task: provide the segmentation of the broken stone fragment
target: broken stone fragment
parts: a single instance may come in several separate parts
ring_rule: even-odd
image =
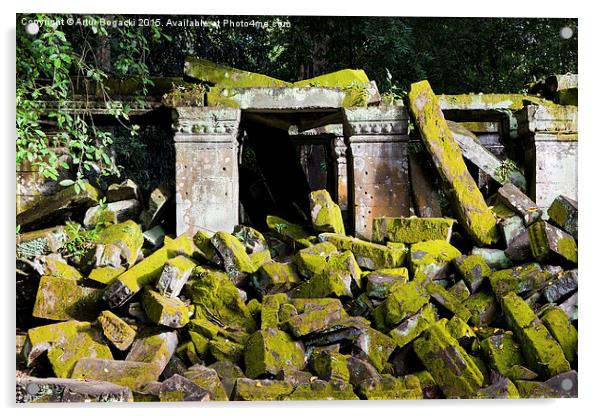
[[[136,334],[136,330],[115,314],[109,311],[103,311],[98,317],[97,319],[102,329],[104,335],[117,349],[124,351],[128,349],[134,341]]]
[[[177,333],[175,332],[167,332],[151,333],[136,339],[132,345],[128,354],[125,359],[127,361],[150,363],[153,369],[148,371],[154,376],[155,381],[163,371],[176,350],[178,343]]]
[[[578,203],[573,199],[560,195],[554,201],[547,212],[551,223],[557,226],[572,236],[577,240],[578,238]]]
[[[288,329],[291,334],[298,338],[309,334],[315,332],[323,330],[329,327],[332,323],[341,320],[341,304],[337,305],[336,303],[329,303],[328,305],[322,306],[292,317],[286,323]]]
[[[235,364],[231,362],[227,361],[217,361],[208,367],[216,371],[223,385],[225,391],[228,398],[232,398],[232,394],[237,380],[239,378],[244,378],[245,376],[242,370]]]
[[[81,286],[76,280],[72,280],[59,277],[47,276],[42,276],[39,284],[35,302],[33,307],[32,316],[46,319],[62,321],[73,319],[85,321],[90,321],[95,319],[101,306],[102,289],[98,289]]]
[[[504,376],[512,379],[516,378],[518,367],[524,367],[525,363],[524,359],[521,353],[519,344],[512,338],[512,332],[504,332],[500,334],[496,334],[482,340],[481,345],[482,350],[491,368]]]
[[[345,235],[345,232],[343,220],[340,208],[332,199],[327,190],[318,190],[310,193],[309,197],[312,222],[314,229],[319,233],[326,232]]]
[[[401,244],[393,248],[383,245],[361,240],[357,238],[330,233],[323,233],[319,235],[320,241],[327,241],[333,244],[337,249],[342,251],[349,250],[353,253],[359,265],[364,268],[371,270],[376,270],[386,268],[395,268],[403,266],[406,253],[405,245]]]
[[[151,192],[148,203],[148,208],[143,211],[140,216],[140,219],[143,224],[145,230],[152,228],[160,222],[163,213],[166,207],[168,202],[172,195],[172,191],[167,184],[162,184]]]
[[[440,320],[427,329],[413,344],[414,351],[431,374],[439,387],[446,397],[471,397],[483,385],[484,379],[483,375],[472,359],[446,329],[446,320]]]
[[[507,321],[520,343],[521,350],[530,368],[534,370],[539,374],[545,377],[550,377],[571,369],[565,357],[561,347],[552,337],[541,321],[537,317],[528,305],[515,293],[512,292],[502,298],[502,307]]]
[[[308,336],[304,341],[305,347],[320,346],[326,346],[348,341],[354,341],[369,328],[370,323],[367,319],[360,317],[347,317],[334,324],[329,328],[323,331]]]
[[[285,400],[358,400],[359,398],[355,395],[352,385],[338,380],[335,380],[328,382],[321,380],[316,380],[309,383],[304,383],[297,386],[291,394],[282,398]]]
[[[578,292],[576,292],[573,294],[562,303],[558,305],[567,315],[572,322],[578,319]]]
[[[495,218],[487,206],[483,197],[469,172],[463,159],[461,151],[454,139],[441,110],[438,100],[427,81],[412,83],[408,97],[409,108],[427,150],[431,155],[435,166],[447,186],[448,194],[457,212],[460,224],[479,245],[491,244],[496,241],[498,237]]]
[[[311,373],[307,371],[296,370],[292,369],[283,369],[276,377],[276,379],[288,382],[296,385],[304,383],[308,383],[316,377]]]
[[[209,352],[210,346],[210,338],[202,334],[195,332],[191,329],[189,331],[189,335],[197,356],[202,359],[206,357]]]
[[[115,402],[132,402],[133,398],[132,391],[126,387],[107,382],[91,380],[78,380],[63,378],[39,378],[27,376],[23,377],[17,377],[16,383],[17,391],[17,403],[66,403]]]
[[[470,311],[454,296],[443,287],[438,284],[430,282],[426,284],[426,289],[432,298],[436,303],[452,313],[465,322],[468,321],[471,316]]]
[[[97,205],[90,208],[86,211],[83,222],[84,226],[89,229],[99,224],[115,224],[134,219],[138,216],[141,210],[140,203],[135,199],[131,199],[108,203],[104,206]]]
[[[380,372],[382,372],[389,366],[388,362],[389,358],[397,346],[396,342],[390,337],[372,328],[364,328],[359,335],[353,342],[353,355],[354,355],[367,360]]]
[[[166,234],[164,228],[158,225],[148,230],[143,233],[144,241],[153,248],[159,248],[163,244],[164,240]]]
[[[281,305],[288,301],[288,296],[284,293],[277,293],[279,294],[269,295],[265,296],[262,301],[261,312],[261,329],[273,328],[277,329],[279,327],[280,317],[280,311]]]
[[[529,234],[527,230],[524,230],[521,234],[514,238],[508,247],[503,251],[506,255],[512,262],[519,263],[525,262],[532,258],[532,256],[529,239]]]
[[[177,256],[166,261],[160,277],[156,285],[157,291],[162,295],[174,298],[179,295],[190,275],[197,264],[195,261],[185,256]]]
[[[498,199],[521,216],[526,226],[529,226],[542,217],[542,212],[532,200],[521,191],[521,190],[511,183],[507,183],[498,190]]]
[[[350,355],[347,359],[347,366],[349,373],[349,383],[356,387],[365,380],[375,379],[379,379],[381,376],[376,369],[376,368],[366,361],[359,358]]]
[[[263,297],[269,294],[288,291],[298,284],[300,279],[293,263],[282,263],[273,261],[269,261],[260,267],[258,273],[255,273],[251,279],[252,285],[258,294]]]
[[[494,321],[497,315],[497,304],[495,296],[488,292],[479,292],[474,294],[473,294],[464,302],[464,306],[469,310],[471,314],[470,321],[473,325],[479,327],[489,325]]]
[[[209,341],[209,351],[214,358],[219,361],[226,361],[239,362],[243,357],[245,345],[239,343],[222,336],[217,336]]]
[[[82,189],[76,184],[63,189],[52,195],[44,198],[16,216],[16,223],[21,226],[23,232],[59,219],[74,209],[86,208],[96,204],[100,196],[98,190],[86,182]],[[80,191],[76,192],[76,185]]]
[[[578,289],[578,269],[574,269],[568,271],[562,272],[553,279],[547,282],[547,283],[543,290],[543,295],[548,303],[555,303]]]
[[[211,242],[212,235],[207,232],[203,230],[199,230],[194,234],[193,240],[196,246],[199,250],[202,257],[214,265],[222,267],[222,260],[215,248]]]
[[[127,387],[133,390],[138,390],[148,383],[157,380],[156,368],[152,363],[95,358],[81,358],[76,364],[71,377],[76,379],[105,381]]]
[[[382,269],[367,274],[365,278],[366,282],[366,288],[365,292],[368,297],[379,299],[385,299],[389,292],[388,288],[394,283],[399,281],[404,282],[408,281],[409,277],[407,268],[401,267],[402,268]]]
[[[316,237],[309,234],[300,226],[289,222],[279,217],[268,215],[266,219],[266,223],[270,230],[274,231],[290,244],[294,244],[297,248],[302,247],[309,247],[316,243]]]
[[[422,334],[422,332],[437,320],[436,312],[430,303],[428,303],[415,314],[408,317],[390,331],[388,335],[396,342],[398,347],[402,348],[410,343]]]
[[[278,316],[279,322],[283,323],[286,322],[290,319],[298,315],[298,311],[296,309],[293,305],[289,303],[286,303],[281,305],[279,310],[278,312]]]
[[[296,298],[345,297],[353,297],[353,293],[361,287],[361,270],[351,251],[346,251],[342,253],[337,253],[330,255],[327,264],[321,274],[315,275],[309,280],[302,283],[291,291],[291,296]]]
[[[288,334],[282,331],[270,328],[257,331],[249,338],[245,348],[244,356],[245,366],[245,373],[248,377],[257,378],[262,375],[271,375],[275,376],[280,371],[284,369],[302,369],[305,365],[305,356],[302,344],[292,340]]]
[[[188,289],[188,296],[196,307],[196,314],[210,320],[218,322],[223,326],[248,332],[253,332],[256,328],[255,322],[243,300],[240,293],[225,273],[200,267],[196,267],[191,278],[192,283]]]
[[[36,259],[35,263],[39,265],[35,267],[36,271],[41,275],[45,275],[78,281],[82,279],[81,273],[75,268],[67,263],[63,258],[56,254],[50,254],[52,255],[42,256]]]
[[[454,220],[446,218],[390,217],[379,217],[373,219],[372,236],[372,241],[379,243],[384,243],[388,241],[410,244],[431,240],[444,240],[449,242],[451,237]]]
[[[54,227],[17,234],[17,247],[16,249],[17,257],[31,259],[51,252],[55,253],[62,247],[68,239],[68,237],[64,226],[58,226]]]
[[[529,238],[531,250],[533,257],[539,261],[544,262],[556,263],[560,262],[577,264],[577,245],[573,237],[569,234],[543,221],[539,221],[528,227]]]
[[[491,270],[496,270],[508,268],[513,265],[512,261],[508,257],[503,250],[497,249],[474,247],[469,254],[474,255],[479,255],[487,263]]]
[[[454,259],[453,262],[455,269],[464,280],[468,286],[471,292],[477,291],[480,287],[484,280],[488,278],[491,274],[491,270],[483,258],[477,255],[471,255],[467,256],[461,256]]]
[[[553,377],[544,382],[520,380],[515,381],[515,384],[520,394],[521,398],[576,398],[578,395],[578,376],[576,371],[572,370]]]
[[[234,236],[225,232],[219,231],[212,236],[211,242],[222,259],[224,269],[236,286],[244,282],[247,275],[256,271],[256,267],[246,252],[244,245]]]
[[[553,307],[546,310],[546,311],[541,318],[541,320],[550,333],[561,347],[568,362],[572,362],[577,358],[578,335],[577,330],[571,323],[564,311],[557,307]]]
[[[187,369],[182,375],[210,393],[210,399],[213,401],[227,401],[228,397],[216,370],[199,364],[196,364]]]
[[[521,398],[521,397],[515,385],[508,378],[502,377],[498,375],[489,386],[480,389],[476,392],[475,397],[479,399],[517,399]]]
[[[269,250],[267,242],[264,236],[260,232],[253,228],[248,226],[242,225],[235,225],[232,234],[234,236],[240,241],[242,242],[245,249],[248,254],[261,252]]]
[[[541,288],[545,285],[546,280],[551,276],[548,273],[544,272],[538,263],[529,263],[508,269],[496,271],[491,274],[490,279],[491,287],[499,300],[508,293],[513,292],[520,294],[529,291]]]
[[[419,282],[413,281],[405,283],[401,282],[395,283],[390,287],[388,296],[381,304],[374,309],[373,314],[373,322],[378,330],[385,331],[400,323],[405,319],[418,312],[422,307],[428,303],[429,295]]]
[[[295,255],[294,261],[300,274],[306,278],[310,278],[313,276],[322,272],[327,263],[328,257],[332,254],[337,252],[337,248],[330,242],[322,242],[309,247],[299,250]]]
[[[471,353],[475,353],[479,351],[479,347],[477,337],[473,330],[465,321],[461,319],[457,315],[450,318],[446,324],[446,328],[452,337],[458,340],[459,344],[466,350],[470,351]]]
[[[60,378],[65,377],[70,377],[75,364],[83,357],[113,358],[110,350],[103,340],[100,331],[87,322],[72,321],[65,322],[38,327],[28,330],[22,352],[27,365],[30,366],[36,358],[40,356],[43,352],[47,352],[47,356],[55,375]]]
[[[148,318],[156,324],[168,326],[174,328],[180,328],[184,326],[188,323],[189,319],[188,315],[189,311],[187,305],[179,299],[166,297],[150,289],[146,289],[142,295],[142,305]]]
[[[360,398],[368,400],[400,400],[409,399],[413,400],[422,399],[423,397],[420,381],[416,376],[412,375],[401,377],[394,377],[390,375],[386,375],[380,378],[365,380],[358,385],[358,394]]]
[[[116,277],[122,274],[126,269],[121,266],[119,267],[100,267],[92,269],[89,274],[87,278],[89,279],[105,285],[109,285]]]
[[[439,388],[431,374],[427,370],[423,370],[413,374],[419,379],[422,391],[422,397],[425,399],[437,399],[442,397],[441,392]]]
[[[499,223],[500,230],[506,247],[510,247],[513,241],[521,234],[526,230],[522,219],[519,215],[515,215],[507,218],[502,218]]]
[[[182,235],[173,240],[166,237],[164,246],[129,269],[114,280],[104,291],[103,298],[111,308],[121,306],[141,290],[143,286],[153,284],[160,277],[164,264],[169,259],[181,255],[192,257],[198,250],[188,235]]]
[[[335,380],[340,380],[348,383],[350,375],[346,360],[351,356],[341,354],[337,352],[324,350],[316,354],[311,361],[312,372],[321,379],[326,381]]]
[[[165,402],[197,401],[210,401],[210,392],[200,386],[196,383],[180,375],[176,374],[162,382],[159,391],[159,395],[160,401]]]
[[[140,199],[140,193],[138,185],[130,179],[126,179],[126,180],[119,184],[115,183],[110,185],[109,186],[106,193],[106,199],[109,203],[118,201],[129,200],[133,199],[138,200]]]
[[[97,240],[97,246],[104,246],[104,251],[107,251],[107,246],[113,246],[117,248],[120,256],[126,263],[130,267],[135,264],[137,260],[144,241],[142,233],[138,224],[131,220],[119,224],[115,224],[108,227],[101,231]],[[96,258],[96,266],[110,265],[108,264],[100,264],[98,256]],[[120,264],[110,264],[116,267],[120,266]]]
[[[448,290],[451,294],[455,296],[459,301],[464,302],[470,297],[471,293],[466,284],[463,280],[459,280],[451,286]]]
[[[445,277],[450,267],[450,262],[462,254],[458,250],[445,240],[432,240],[428,241],[412,244],[410,251],[410,256],[409,260],[410,268],[415,277],[419,274],[424,276],[429,280],[437,280]]]
[[[264,401],[281,400],[292,393],[295,388],[294,384],[287,381],[275,380],[254,380],[242,377],[237,379],[236,380],[233,395],[233,400],[242,401]]]

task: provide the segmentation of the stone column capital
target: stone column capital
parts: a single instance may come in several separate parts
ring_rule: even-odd
[[[357,141],[364,142],[397,141],[406,140],[408,132],[409,118],[406,108],[402,106],[379,106],[377,107],[367,107],[349,108],[343,109],[344,121],[344,132],[351,142]]]
[[[241,115],[240,109],[213,107],[175,107],[172,114],[173,118],[174,142],[231,142],[236,140],[238,133]]]

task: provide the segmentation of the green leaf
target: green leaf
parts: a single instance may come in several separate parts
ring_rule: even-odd
[[[73,185],[75,182],[73,180],[69,179],[66,179],[61,181],[60,180],[59,185],[62,186],[67,187]]]

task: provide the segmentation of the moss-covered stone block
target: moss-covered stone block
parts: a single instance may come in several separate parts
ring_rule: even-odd
[[[143,244],[144,240],[140,227],[136,222],[129,220],[122,223],[112,225],[104,229],[98,236],[97,243],[107,246],[108,245],[113,245],[119,248],[121,256],[129,267],[135,264]]]
[[[199,250],[201,257],[214,265],[222,267],[222,260],[219,255],[215,248],[211,242],[212,235],[207,232],[203,230],[199,230],[194,234],[193,239],[194,243]]]
[[[317,76],[312,78],[294,82],[293,85],[297,87],[324,86],[322,87],[346,87],[358,83],[364,83],[369,82],[369,79],[364,71],[360,69],[344,69],[337,71]]]
[[[273,261],[268,261],[259,268],[258,272],[253,275],[251,279],[251,283],[253,287],[260,296],[263,297],[269,294],[288,291],[299,283],[300,279],[295,266],[292,262],[284,263]]]
[[[157,291],[162,295],[173,298],[178,296],[186,283],[197,263],[193,260],[186,256],[177,256],[166,261],[160,277],[159,278],[156,285]]]
[[[246,345],[244,354],[245,368],[245,373],[248,377],[257,378],[262,375],[271,375],[275,376],[280,371],[286,368],[297,369],[302,369],[305,365],[305,356],[303,348],[301,344],[292,340],[288,334],[282,331],[272,328],[267,328],[255,332],[249,339]]]
[[[313,227],[319,233],[326,232],[345,235],[345,232],[343,220],[340,208],[332,199],[327,190],[318,190],[310,193],[310,209]]]
[[[521,398],[518,390],[512,381],[507,378],[503,377],[499,377],[490,385],[485,387],[478,390],[473,398],[482,399],[517,399]]]
[[[462,302],[464,302],[470,297],[471,293],[466,284],[463,280],[459,280],[447,289],[449,292]]]
[[[483,375],[472,359],[447,330],[445,320],[440,320],[423,332],[422,336],[413,343],[414,351],[431,374],[446,397],[471,397],[483,385],[484,379]]]
[[[276,329],[279,327],[280,319],[280,310],[281,306],[288,301],[288,296],[284,293],[277,293],[279,294],[269,295],[264,297],[262,301],[261,312],[261,329],[273,328]]]
[[[401,348],[407,345],[422,334],[422,332],[437,320],[436,312],[431,304],[429,302],[416,313],[403,320],[400,324],[394,327],[388,334],[397,344],[398,347]]]
[[[124,351],[130,347],[134,341],[136,334],[136,330],[122,319],[113,313],[107,310],[105,310],[99,315],[97,319],[102,329],[104,335],[117,349]]]
[[[149,289],[143,291],[142,300],[142,305],[148,318],[154,323],[174,328],[182,328],[189,322],[189,311],[187,305],[178,298],[169,298]]]
[[[140,334],[138,338],[133,343],[125,359],[127,361],[141,362],[151,364],[151,372],[154,376],[155,381],[163,371],[176,350],[178,343],[177,333],[168,331],[159,333],[153,332]]]
[[[321,274],[315,275],[310,279],[302,283],[290,292],[292,297],[300,298],[341,297],[353,297],[354,291],[358,291],[361,286],[361,270],[351,250],[345,252],[331,254],[325,267]]]
[[[553,202],[547,212],[551,223],[552,223],[571,235],[577,240],[578,238],[578,202],[565,196],[559,195]]]
[[[386,375],[378,379],[368,379],[359,384],[357,388],[359,397],[368,400],[415,400],[422,399],[423,397],[420,381],[416,376],[410,375],[403,377],[394,377],[390,375]]]
[[[380,373],[387,367],[389,358],[398,345],[396,343],[392,338],[373,328],[366,328],[361,331],[359,336],[354,340],[353,345],[354,355],[367,359]]]
[[[321,379],[327,381],[336,380],[340,380],[345,382],[349,382],[350,374],[347,363],[348,355],[344,355],[337,352],[324,350],[312,357],[311,364],[313,373]]]
[[[49,256],[43,256],[43,265],[44,269],[42,274],[51,276],[56,277],[73,280],[81,280],[83,277],[81,273],[74,267],[68,264],[65,260],[60,257]]]
[[[566,359],[571,363],[576,359],[578,346],[578,333],[576,328],[571,323],[565,312],[561,309],[556,307],[548,308],[541,318],[541,320],[550,333],[559,344],[563,351]]]
[[[483,259],[483,258],[477,255],[470,255],[468,256],[464,256],[456,257],[453,262],[455,269],[462,278],[467,284],[472,293],[478,290],[485,279],[489,278],[492,272],[490,268]]]
[[[91,270],[87,277],[89,279],[105,285],[109,285],[115,278],[124,273],[126,269],[121,266],[119,267],[101,267],[95,268]]]
[[[450,267],[450,262],[456,258],[461,256],[462,253],[445,240],[432,240],[423,242],[412,244],[410,248],[409,263],[410,269],[414,275],[423,275],[429,280],[435,280],[445,277]]]
[[[489,292],[482,291],[472,295],[464,302],[464,306],[470,311],[470,323],[475,326],[479,327],[489,325],[495,320],[498,310],[496,296]]]
[[[470,311],[453,295],[440,285],[431,282],[426,284],[426,289],[434,301],[441,306],[446,309],[465,322],[468,321],[471,316]]]
[[[339,251],[348,250],[353,253],[359,265],[363,268],[373,270],[402,267],[404,262],[407,250],[404,245],[398,245],[391,247],[361,240],[357,238],[331,233],[323,233],[318,236],[321,241],[327,241],[333,244]]]
[[[294,384],[290,382],[281,380],[254,380],[242,377],[235,380],[236,382],[233,393],[233,400],[242,401],[265,401],[282,400],[287,396],[291,394],[295,388]]]
[[[530,368],[534,370],[539,374],[545,377],[550,377],[570,370],[570,366],[564,355],[562,348],[554,339],[543,324],[531,309],[526,302],[513,292],[511,292],[502,298],[502,308],[507,321],[519,341],[523,355]]]
[[[578,259],[577,245],[573,237],[569,234],[543,221],[538,221],[528,228],[530,246],[533,257],[539,261],[555,264],[560,263],[576,264]]]
[[[512,337],[512,332],[503,332],[503,333],[492,335],[486,338],[481,341],[481,347],[484,355],[490,367],[505,377],[512,379],[516,378],[524,373],[523,369],[525,364],[519,345]]]
[[[35,317],[53,320],[64,321],[74,319],[78,320],[91,321],[95,319],[98,314],[101,307],[102,289],[91,288],[79,285],[78,281],[59,277],[47,276],[42,276],[38,288],[32,314]]]
[[[73,371],[72,378],[88,380],[94,380],[105,381],[128,387],[134,390],[140,389],[146,384],[157,380],[158,376],[154,365],[150,363],[96,358],[82,358],[77,363]]]
[[[210,401],[210,392],[200,386],[187,378],[177,374],[175,374],[162,382],[159,391],[159,398],[161,402]]]
[[[342,306],[335,303],[329,303],[329,304],[322,306],[292,317],[286,322],[287,329],[294,337],[301,337],[323,330],[329,327],[334,322],[341,320]]]
[[[289,222],[279,217],[267,215],[266,219],[266,223],[269,229],[280,235],[284,240],[298,248],[302,248],[309,247],[318,242],[315,236],[312,236],[308,233],[301,226]]]
[[[408,269],[404,267],[398,268],[382,269],[368,273],[365,278],[366,284],[365,292],[367,296],[377,299],[384,299],[388,295],[390,286],[396,282],[407,282],[409,279]]]
[[[388,241],[410,244],[431,240],[444,240],[449,242],[454,222],[454,219],[444,218],[395,217],[379,217],[373,219],[372,236],[372,241],[379,243],[384,243]]]
[[[321,273],[324,269],[330,255],[337,252],[337,248],[332,243],[326,242],[321,242],[310,247],[299,250],[295,255],[294,262],[300,274],[306,278],[310,278],[315,275]]]
[[[209,341],[209,351],[214,358],[219,361],[230,361],[236,363],[240,361],[243,357],[245,345],[239,343],[230,339],[218,335]]]
[[[542,217],[542,212],[532,200],[528,197],[517,187],[511,183],[507,183],[499,189],[497,195],[497,199],[503,203],[509,208],[521,216],[526,226],[530,225]]]
[[[419,282],[413,281],[405,283],[400,282],[394,284],[390,287],[389,294],[385,300],[373,310],[373,322],[378,330],[385,331],[390,329],[412,315],[417,313],[429,300],[428,292],[421,286]]]
[[[255,272],[257,268],[248,255],[243,244],[234,236],[225,232],[219,231],[212,236],[211,242],[222,259],[223,263],[223,268],[235,284],[239,284],[243,282],[248,274]]]
[[[232,395],[237,378],[244,378],[245,376],[242,370],[234,363],[227,361],[218,361],[208,366],[208,367],[216,371],[224,387],[224,389],[228,398],[232,398]]]
[[[284,400],[358,400],[359,398],[355,395],[352,385],[338,380],[335,380],[328,382],[321,380],[316,380],[309,383],[305,383],[298,385],[290,395],[284,397]]]
[[[537,263],[529,263],[498,271],[491,273],[490,279],[491,287],[499,300],[508,293],[513,292],[519,294],[544,287],[545,284],[550,275],[542,270],[541,266]]]
[[[218,374],[215,370],[199,364],[195,364],[189,368],[183,375],[183,376],[192,381],[210,393],[210,399],[213,401],[227,401],[228,397]]]

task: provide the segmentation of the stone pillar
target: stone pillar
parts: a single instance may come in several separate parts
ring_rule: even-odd
[[[186,233],[191,235],[199,229],[213,232],[221,230],[231,232],[239,219],[238,143],[237,138],[240,120],[240,110],[236,109],[209,107],[179,107],[174,109],[175,120],[174,125],[175,134],[174,138],[176,155],[176,192],[177,234]]]
[[[408,115],[405,107],[397,106],[373,107],[344,109],[344,135],[350,150],[348,161],[348,203],[349,217],[352,221],[351,227],[356,236],[367,240],[371,239],[373,218],[381,216],[408,216],[411,203],[408,175]]]
[[[337,202],[342,212],[348,212],[348,194],[347,171],[347,151],[348,147],[346,143],[343,135],[334,137],[332,145],[333,151],[333,157],[335,165],[334,170],[336,176]]]
[[[526,172],[529,184],[529,195],[545,213],[555,198],[560,194],[575,200],[578,200],[577,167],[577,149],[578,141],[577,106],[547,105],[528,105],[519,113],[519,133],[525,138],[526,166]]]

